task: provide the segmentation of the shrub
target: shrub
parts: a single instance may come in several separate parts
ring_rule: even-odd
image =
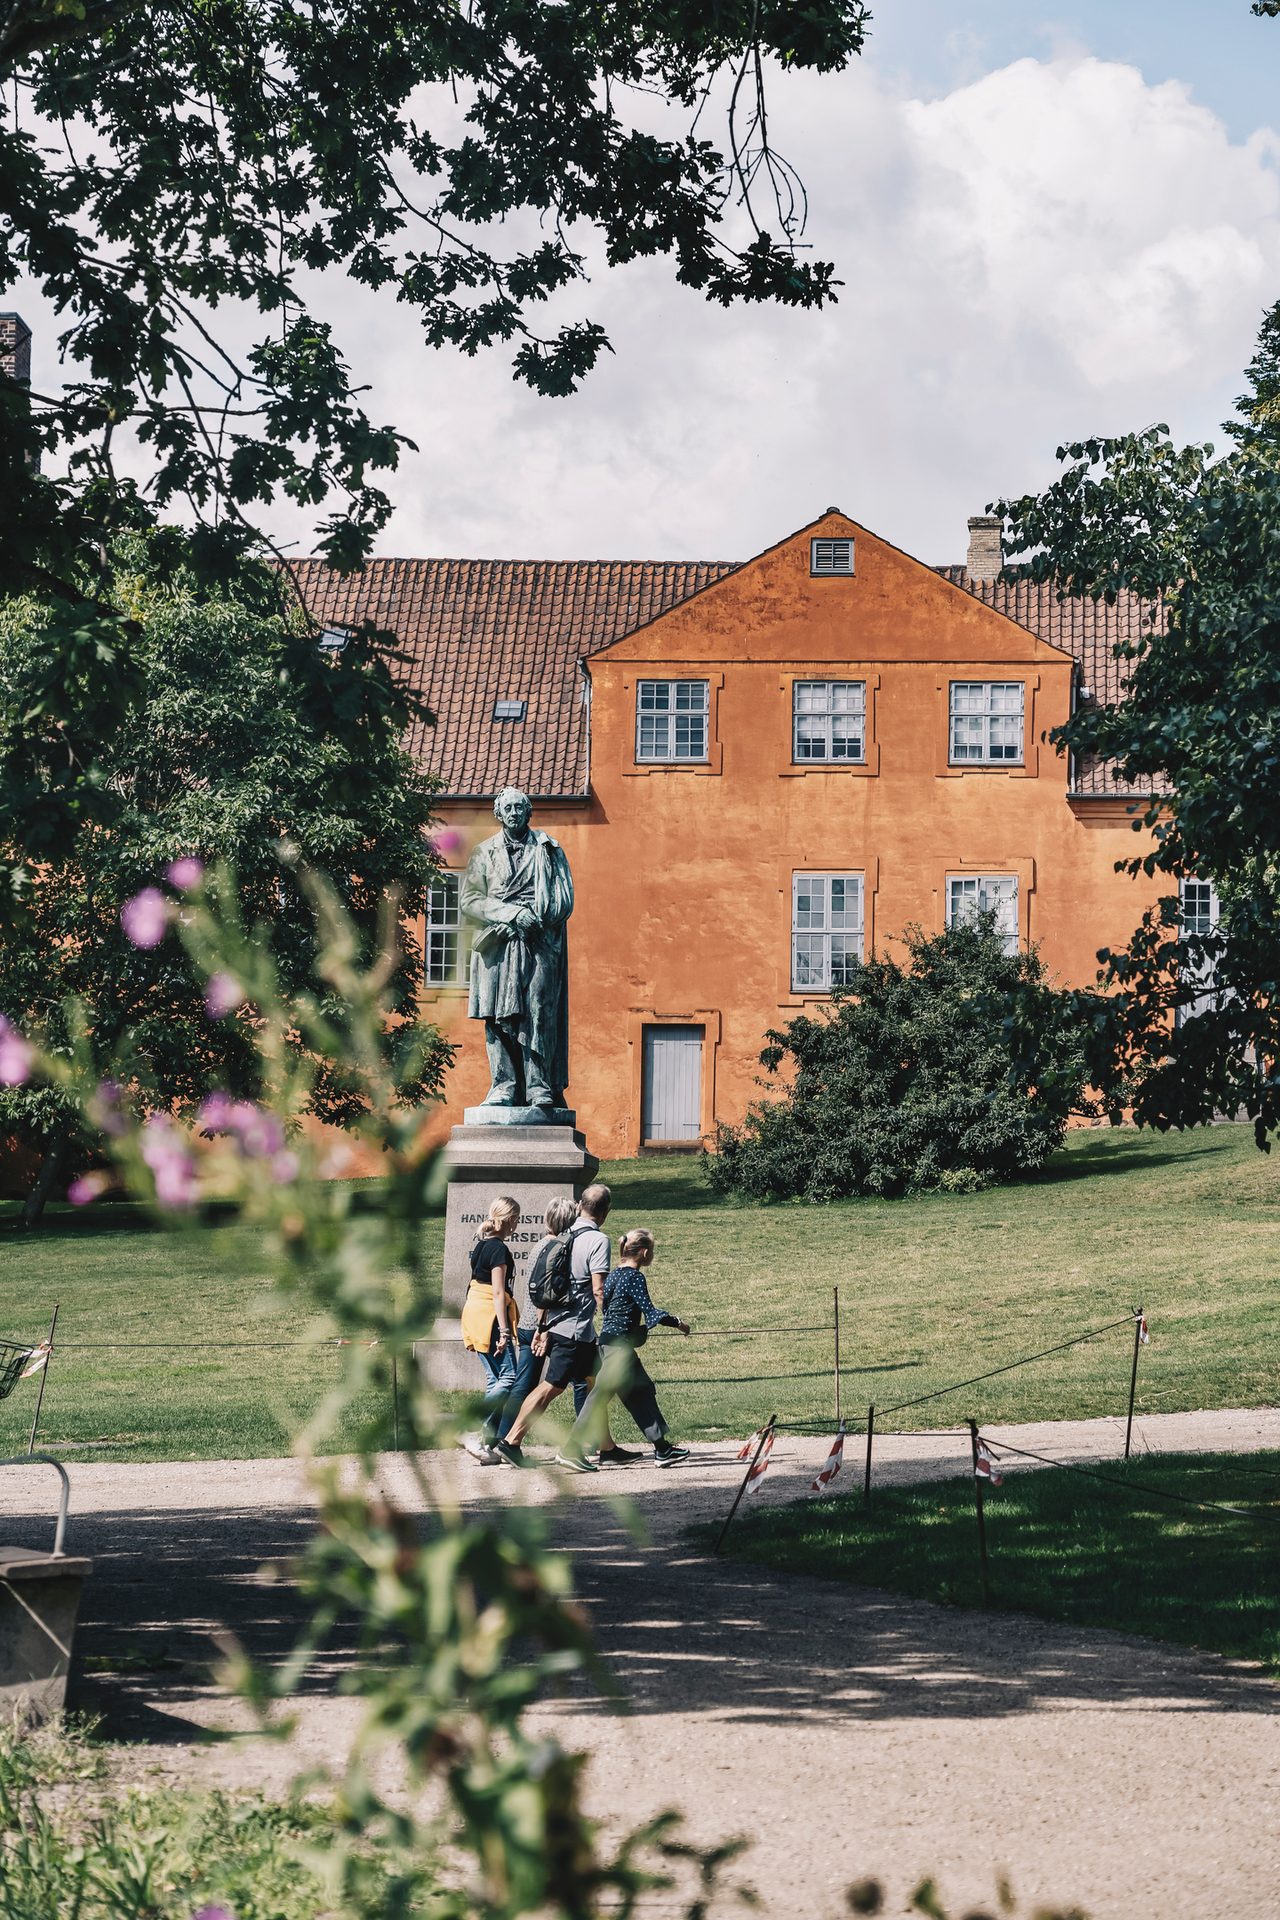
[[[800,1015],[768,1036],[761,1060],[769,1076],[782,1076],[778,1096],[752,1104],[741,1125],[718,1128],[714,1152],[704,1155],[704,1171],[713,1188],[754,1198],[822,1201],[854,1195],[892,1195],[938,1189],[961,1194],[1035,1173],[1061,1143],[1070,1113],[1094,1111],[1085,1097],[1094,1034],[1102,1028],[1095,996],[1052,988],[1036,951],[1007,953],[989,916],[929,938],[917,927],[904,934],[905,961],[877,957],[859,965],[849,985],[834,994],[829,1013]]]

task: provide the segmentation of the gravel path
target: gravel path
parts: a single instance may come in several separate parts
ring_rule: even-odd
[[[987,1616],[707,1558],[683,1540],[689,1523],[725,1512],[740,1472],[732,1447],[706,1445],[678,1471],[634,1468],[576,1480],[552,1517],[555,1540],[570,1549],[603,1651],[629,1698],[626,1712],[580,1689],[539,1709],[536,1719],[594,1755],[588,1795],[600,1812],[635,1819],[674,1803],[700,1840],[742,1831],[754,1840],[745,1870],[776,1920],[824,1920],[843,1911],[842,1889],[866,1873],[884,1878],[899,1914],[917,1878],[935,1874],[948,1901],[991,1904],[996,1874],[1006,1870],[1027,1904],[1080,1905],[1097,1920],[1165,1920],[1170,1913],[1272,1920],[1280,1855],[1280,1693],[1249,1668],[1165,1645],[1003,1615]],[[351,1650],[339,1644],[309,1682],[294,1748],[194,1746],[202,1728],[243,1725],[242,1710],[209,1684],[210,1634],[230,1628],[261,1658],[284,1650],[297,1615],[291,1591],[260,1569],[298,1549],[311,1529],[311,1497],[296,1461],[167,1464],[163,1466],[74,1464],[70,1546],[94,1555],[80,1648],[100,1668],[80,1682],[79,1704],[105,1716],[105,1732],[133,1743],[130,1771],[281,1787],[299,1764],[339,1753],[354,1710],[332,1691]],[[1152,1416],[1138,1422],[1136,1446],[1153,1451],[1280,1447],[1280,1410]],[[886,1437],[876,1448],[880,1483],[949,1474],[968,1459],[967,1436]],[[1117,1421],[992,1428],[993,1436],[1064,1458],[1115,1457],[1123,1443]],[[49,1536],[52,1474],[5,1471],[0,1537],[36,1546]],[[481,1468],[460,1455],[432,1458],[432,1472],[452,1477],[467,1501],[552,1499],[549,1477]],[[761,1498],[795,1499],[826,1452],[826,1440],[783,1438]],[[639,1539],[608,1496],[629,1494],[649,1533]],[[403,1461],[383,1462],[388,1490],[410,1498]]]

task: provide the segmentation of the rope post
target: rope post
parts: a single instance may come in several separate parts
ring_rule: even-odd
[[[40,1373],[38,1395],[29,1437],[27,1453],[29,1458],[34,1450],[41,1414],[47,1379],[53,1356],[53,1345],[60,1303],[55,1303],[49,1330],[48,1341],[49,1350],[45,1364]]]
[[[777,1417],[776,1413],[771,1416],[765,1427],[760,1430],[759,1439],[733,1503],[725,1519],[713,1549],[713,1554],[719,1554],[732,1522],[767,1440],[775,1428]]]
[[[392,1409],[393,1417],[393,1451],[399,1452],[400,1448],[399,1429],[399,1406],[398,1363],[397,1356],[393,1352],[391,1364]]]
[[[1124,1456],[1126,1460],[1130,1458],[1132,1430],[1134,1415],[1136,1387],[1144,1312],[1141,1306],[1134,1312],[1134,1338],[1128,1404]]]
[[[983,1479],[978,1472],[978,1451],[979,1443],[977,1422],[971,1419],[968,1423],[970,1429],[974,1474],[974,1487],[979,1545],[983,1602],[984,1607],[990,1607],[990,1590],[985,1523],[985,1489]]]
[[[864,1478],[864,1506],[870,1503],[871,1491],[872,1455],[875,1414],[875,1406],[873,1402],[868,1408]]]
[[[840,1355],[840,1303],[839,1288],[837,1284],[833,1289],[834,1378],[835,1419],[838,1427],[841,1422],[841,1378]]]

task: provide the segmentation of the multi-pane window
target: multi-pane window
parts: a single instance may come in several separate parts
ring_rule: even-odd
[[[428,893],[426,912],[424,948],[425,978],[428,985],[446,986],[463,984],[467,976],[467,943],[459,909],[459,880],[456,874],[441,873],[434,878]]]
[[[708,757],[709,682],[703,680],[643,680],[637,683],[636,761],[705,761]]]
[[[817,575],[852,575],[854,571],[854,542],[851,537],[835,538],[815,538],[811,540],[811,573]]]
[[[795,762],[862,762],[865,756],[865,681],[796,681],[793,688],[793,757]]]
[[[1016,952],[1018,945],[1018,883],[1015,875],[952,875],[947,877],[947,926],[955,927],[986,914],[993,914],[995,929],[1002,939],[1006,952]]]
[[[792,946],[792,991],[823,993],[850,984],[862,955],[864,922],[863,907],[863,877],[860,873],[800,872],[793,874]]]
[[[952,764],[998,765],[1022,763],[1024,731],[1024,683],[1020,682],[956,682],[950,686],[950,735],[949,758]]]
[[[1186,879],[1179,883],[1180,934],[1184,938],[1191,936],[1207,938],[1217,933],[1219,918],[1219,904],[1215,887],[1209,881]],[[1176,1010],[1176,1021],[1180,1025],[1218,1004],[1214,990],[1216,970],[1215,955],[1200,952],[1184,957],[1179,969],[1186,984],[1200,989],[1190,1001],[1180,1004]]]

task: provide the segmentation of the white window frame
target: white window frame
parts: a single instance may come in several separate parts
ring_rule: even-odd
[[[1025,717],[1026,694],[1024,681],[952,681],[949,692],[948,749],[949,764],[959,766],[1019,766],[1024,763]]]
[[[810,575],[826,577],[836,576],[849,577],[855,574],[855,552],[853,537],[838,537],[814,537],[810,543]]]
[[[866,682],[862,680],[798,680],[793,683],[793,764],[802,766],[866,764]],[[801,722],[809,726],[821,723],[821,752],[801,752]],[[839,741],[851,742],[853,730],[848,723],[857,720],[856,751],[836,752]],[[803,697],[811,697],[814,702],[802,711]],[[843,732],[836,731],[843,722]],[[808,745],[817,744],[811,737]]]
[[[460,910],[460,873],[445,871],[433,877],[426,903],[423,946],[424,981],[428,989],[465,986],[469,973],[470,943]]]
[[[863,959],[865,934],[865,874],[859,871],[799,870],[792,874],[791,953],[791,988],[793,993],[824,995],[847,983],[843,971]],[[832,909],[832,882],[842,883],[843,907]],[[842,965],[833,962],[833,946],[838,943],[841,950],[836,957]],[[856,895],[856,904],[849,900],[850,886]],[[839,913],[841,924],[834,924]]]
[[[1015,954],[1020,946],[1019,883],[1017,874],[950,874],[946,875],[946,924],[949,930],[985,911],[995,912],[1006,953]]]
[[[1179,941],[1190,935],[1206,936],[1217,931],[1220,908],[1216,888],[1212,882],[1191,877],[1179,880]],[[1180,1026],[1218,1003],[1216,988],[1216,970],[1211,960],[1199,955],[1195,961],[1187,960],[1181,963],[1191,984],[1204,987],[1192,1001],[1178,1006],[1175,1011],[1176,1024]],[[1189,912],[1189,897],[1195,889],[1195,907]]]
[[[706,764],[710,753],[710,682],[705,679],[643,679],[636,682],[636,713],[635,756],[637,764]],[[700,747],[695,751],[695,736],[700,736]]]

